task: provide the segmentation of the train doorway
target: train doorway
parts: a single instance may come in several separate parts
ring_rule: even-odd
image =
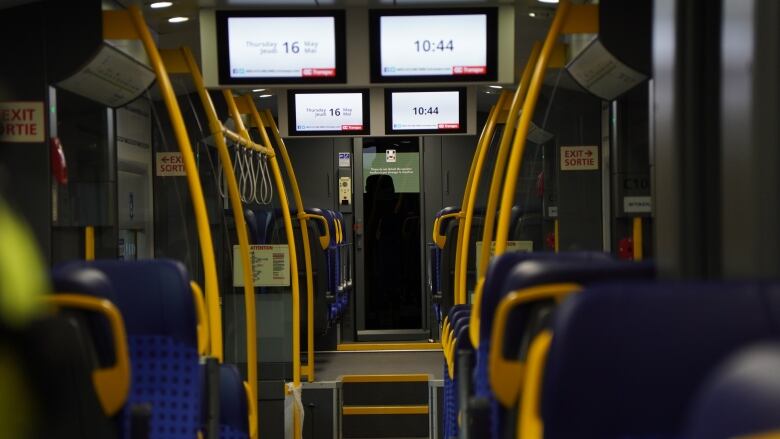
[[[358,252],[363,264],[364,284],[362,291],[362,300],[358,300],[358,339],[363,341],[428,339],[429,330],[425,328],[425,305],[427,301],[423,285],[423,245],[421,219],[423,197],[421,195],[422,168],[419,137],[409,138],[364,138],[360,150],[362,162],[362,251]]]

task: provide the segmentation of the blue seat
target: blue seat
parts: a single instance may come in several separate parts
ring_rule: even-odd
[[[245,209],[245,220],[248,228],[250,244],[268,244],[271,242],[271,238],[275,225],[275,214],[273,210],[267,209]]]
[[[511,385],[519,382],[508,383],[503,379],[490,379],[490,349],[498,349],[501,357],[515,360],[521,357],[521,348],[530,340],[532,327],[538,327],[536,320],[545,313],[549,313],[556,305],[556,301],[550,298],[529,302],[512,310],[508,317],[503,346],[492,346],[493,318],[499,302],[511,292],[542,285],[571,283],[584,286],[596,282],[612,282],[636,279],[647,279],[655,276],[654,266],[650,263],[625,262],[612,259],[610,255],[598,252],[569,252],[565,253],[536,253],[516,254],[508,261],[497,262],[494,273],[497,277],[491,281],[501,284],[499,288],[493,289],[495,284],[486,282],[482,301],[479,338],[480,343],[477,351],[475,377],[475,394],[477,398],[484,398],[490,408],[489,422],[482,423],[490,425],[490,436],[497,439],[504,428],[509,408],[513,407],[517,396],[517,389],[507,392]],[[502,405],[496,395],[500,389],[506,395]]]
[[[133,262],[103,260],[90,262],[71,262],[55,268],[55,276],[63,281],[67,280],[79,292],[101,297],[105,294],[104,284],[82,274],[84,270],[99,270],[110,280],[115,294],[114,302],[124,317],[127,332],[131,363],[131,388],[126,407],[120,414],[119,427],[124,438],[130,435],[130,408],[147,404],[151,406],[150,438],[194,438],[201,425],[201,371],[199,360],[196,328],[197,322],[194,300],[190,288],[190,279],[183,264],[170,260],[139,261]]]
[[[780,294],[780,284],[736,283],[664,283],[613,284],[593,286],[573,296],[556,310],[552,330],[553,336],[544,369],[540,403],[545,438],[622,438],[679,437],[683,429],[686,411],[698,390],[717,365],[738,348],[763,339],[778,337],[778,309],[775,305]],[[523,405],[530,411],[537,411],[526,399]]]
[[[222,364],[219,371],[220,378],[219,383],[220,393],[219,397],[220,405],[220,418],[219,437],[222,439],[247,439],[249,436],[249,430],[247,413],[248,413],[247,401],[242,379],[238,370],[234,365]]]
[[[685,439],[723,439],[780,432],[780,343],[762,343],[745,348],[728,358],[707,381],[695,399],[687,424]]]

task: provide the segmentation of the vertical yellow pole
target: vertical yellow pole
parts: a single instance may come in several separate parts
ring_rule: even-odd
[[[206,299],[209,309],[209,315],[212,355],[222,362],[223,358],[221,313],[220,308],[216,265],[214,255],[214,250],[203,192],[192,148],[179,106],[167,72],[155,43],[144,21],[143,16],[139,8],[134,5],[127,8],[136,31],[143,44],[155,72],[159,87],[170,118],[175,137],[181,153],[195,216],[200,244],[204,275],[204,282]]]
[[[488,128],[488,124],[486,123],[481,133],[477,143],[464,190],[464,194],[462,199],[461,208],[458,217],[458,233],[457,240],[455,244],[455,266],[453,284],[453,304],[461,304],[460,300],[459,289],[460,276],[458,274],[458,269],[460,266],[460,260],[461,256],[460,249],[460,243],[462,240],[464,229],[464,213],[466,209],[471,186],[472,186],[477,165],[480,148],[487,133]],[[488,120],[490,119],[494,111],[500,110],[493,107],[489,115]],[[435,224],[436,228],[439,225]]]
[[[265,110],[260,119],[263,125],[256,123],[259,127],[264,125],[270,127],[271,131],[285,167],[298,214],[299,225],[301,230],[302,241],[306,274],[307,290],[307,364],[305,369],[308,382],[313,382],[315,378],[314,341],[314,287],[311,248],[309,247],[308,218],[305,213],[305,208],[292,164],[285,144],[280,134],[276,123],[270,110]],[[267,147],[271,149],[270,140],[266,139],[267,134],[263,128],[262,135]],[[252,112],[257,112],[254,103],[250,108]]]
[[[467,276],[469,248],[474,209],[485,159],[491,143],[497,124],[498,116],[503,111],[504,103],[510,93],[503,91],[500,95],[487,120],[486,125],[486,131],[481,144],[478,148],[477,161],[473,178],[469,190],[467,202],[465,211],[462,211],[463,217],[463,233],[461,238],[458,243],[460,256],[459,261],[460,265],[457,267],[456,272],[459,277],[458,286],[459,303],[463,304],[467,303]],[[483,246],[490,248],[490,242],[483,242]]]
[[[561,0],[557,8],[556,13],[547,35],[532,77],[527,96],[524,103],[517,131],[516,131],[507,167],[502,193],[496,237],[496,245],[495,252],[497,256],[503,254],[506,250],[512,206],[514,202],[519,174],[528,133],[535,108],[544,78],[545,73],[552,51],[571,6],[570,0]]]
[[[560,246],[559,241],[560,243],[559,234],[559,219],[556,218],[554,221],[554,252],[558,254]]]
[[[247,347],[247,383],[251,392],[251,397],[256,398],[257,394],[256,323],[256,313],[252,270],[248,268],[252,266],[250,261],[247,231],[237,183],[232,163],[222,131],[221,123],[218,118],[212,101],[205,87],[200,70],[190,49],[184,46],[181,51],[189,70],[206,115],[210,131],[215,141],[218,154],[226,181],[232,211],[234,215],[240,250],[240,256],[243,269]],[[209,305],[209,317],[214,313],[211,305]]]
[[[506,120],[504,129],[497,154],[486,206],[482,240],[483,244],[479,258],[480,263],[477,269],[477,279],[472,307],[472,312],[470,318],[469,335],[474,347],[478,347],[480,336],[480,315],[481,301],[485,278],[490,258],[491,246],[485,243],[492,243],[496,213],[496,209],[498,202],[507,159],[520,108],[527,93],[533,67],[536,63],[542,46],[537,42],[533,47],[523,71],[518,87],[515,91]]]
[[[90,261],[95,260],[95,233],[94,226],[86,226],[84,230],[85,250],[85,260]]]
[[[633,220],[632,234],[633,236],[633,259],[636,261],[641,261],[643,258],[643,230],[642,217],[634,217]]]

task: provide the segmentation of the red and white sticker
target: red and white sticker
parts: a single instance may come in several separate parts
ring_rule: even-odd
[[[13,143],[28,143],[43,142],[45,137],[45,129],[44,104],[40,101],[6,101],[0,103],[0,142]]]
[[[576,171],[599,170],[598,146],[563,146],[560,150],[560,167],[561,171]]]
[[[156,175],[160,177],[185,176],[186,174],[181,153],[179,152],[158,152],[156,155]]]

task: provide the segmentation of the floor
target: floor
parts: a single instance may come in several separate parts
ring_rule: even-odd
[[[435,380],[441,380],[443,371],[443,357],[441,351],[391,351],[387,352],[344,352],[320,353],[315,358],[315,376],[317,382],[328,381],[338,381],[342,375],[385,374],[428,374]]]

